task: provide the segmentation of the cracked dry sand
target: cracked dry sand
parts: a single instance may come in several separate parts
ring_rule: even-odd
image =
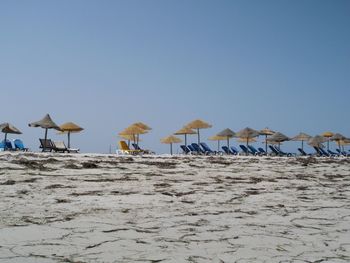
[[[20,153],[0,153],[0,262],[350,262],[350,158],[326,159],[251,157],[233,157],[159,156],[125,157],[110,155],[82,154],[76,155]]]

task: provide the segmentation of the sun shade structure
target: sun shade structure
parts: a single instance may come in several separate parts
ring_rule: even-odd
[[[29,127],[40,127],[44,129],[45,129],[45,142],[47,139],[47,135],[48,129],[55,129],[59,131],[60,131],[60,129],[58,125],[52,120],[49,114],[46,114],[43,119],[39,120],[40,121],[33,122],[29,124]],[[45,144],[43,150],[44,152],[45,150]]]
[[[4,141],[4,150],[6,150],[6,146],[7,134],[22,134],[22,132],[14,126],[12,124],[8,123],[3,123],[1,124],[0,125],[0,131],[4,133],[5,134]]]
[[[124,135],[128,135],[132,136],[134,143],[137,143],[138,145],[138,138],[140,134],[144,134],[148,132],[147,131],[134,124],[128,127],[118,134],[121,136]]]
[[[137,126],[144,130],[148,131],[152,130],[152,128],[148,126],[148,125],[141,122],[137,122],[131,125],[132,126]]]
[[[222,140],[226,140],[226,137],[224,137],[215,135],[210,137],[209,136],[208,140],[215,141],[217,141],[217,150],[219,153],[220,149],[220,141]]]
[[[334,134],[333,132],[327,131],[323,133],[320,135],[326,138],[327,138],[327,150],[329,150],[329,143],[330,139]]]
[[[340,142],[349,139],[347,138],[341,134],[339,133],[337,133],[335,134],[331,137],[329,138],[332,142],[333,141],[337,142],[339,149],[340,151],[341,149],[341,147]]]
[[[198,119],[191,122],[184,126],[188,128],[197,130],[198,142],[199,145],[200,143],[200,131],[198,130],[202,129],[211,128],[212,126],[212,125],[202,120]]]
[[[301,147],[303,151],[303,149],[304,141],[308,141],[313,137],[305,133],[300,132],[302,133],[299,133],[299,134],[292,138],[291,137],[291,141],[300,141],[302,142]]]
[[[81,130],[85,130],[83,128],[72,122],[69,122],[65,123],[60,126],[59,127],[61,131],[61,134],[67,134],[68,138],[68,148],[70,148],[70,134],[73,133],[77,133],[83,131]]]
[[[167,137],[166,137],[162,139],[161,138],[161,143],[168,144],[170,144],[170,152],[171,156],[173,154],[172,145],[172,144],[177,143],[181,143],[182,141],[181,139],[175,136],[171,135]]]
[[[265,137],[265,152],[267,152],[267,137],[272,135],[276,132],[272,130],[271,130],[267,127],[259,131],[260,136],[261,135],[264,135]]]
[[[280,144],[285,141],[289,141],[291,139],[282,133],[278,132],[277,132],[274,134],[269,138],[266,140],[270,143],[277,143],[279,148],[280,148]]]
[[[328,140],[324,137],[320,135],[315,135],[317,136],[312,137],[308,142],[309,145],[315,147],[319,147],[324,148],[323,143],[327,141]]]
[[[183,128],[175,132],[174,135],[184,135],[185,143],[186,146],[187,144],[187,135],[196,134],[197,132],[193,130],[192,129],[187,127],[183,127]]]
[[[247,148],[248,146],[250,138],[251,139],[259,136],[260,135],[259,131],[253,129],[248,127],[245,128],[236,133],[236,137],[237,137],[245,141],[246,143]]]
[[[246,139],[242,138],[238,138],[237,141],[237,142],[246,143]],[[257,142],[256,138],[250,138],[249,140],[248,138],[248,143]]]
[[[221,137],[225,137],[227,141],[227,147],[229,147],[229,139],[237,135],[236,134],[236,133],[230,129],[228,128],[225,129],[217,134],[216,135]]]

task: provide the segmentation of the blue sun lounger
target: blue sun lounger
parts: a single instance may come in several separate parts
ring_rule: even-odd
[[[235,155],[235,153],[230,150],[227,146],[222,146],[223,151],[227,154],[230,155]]]
[[[230,148],[232,153],[235,155],[238,155],[239,153],[238,149],[236,147],[232,146]]]
[[[189,148],[185,145],[180,145],[180,147],[183,151],[184,154],[190,154],[191,152]]]
[[[206,143],[202,142],[201,141],[200,145],[204,151],[208,153],[209,154],[217,154],[217,152],[212,150]]]
[[[22,141],[23,140],[17,139],[15,139],[14,142],[14,146],[16,150],[24,151],[28,151],[28,148],[24,147],[24,145]]]
[[[268,154],[263,148],[259,147],[258,150],[259,151],[261,155],[267,155]]]

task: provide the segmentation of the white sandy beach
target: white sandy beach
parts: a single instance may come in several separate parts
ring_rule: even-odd
[[[113,155],[78,154],[0,153],[0,262],[201,262],[350,262],[350,158],[331,159],[327,158],[237,157],[158,156],[124,157]]]

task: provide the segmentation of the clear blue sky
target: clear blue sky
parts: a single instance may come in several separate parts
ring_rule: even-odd
[[[226,128],[237,131],[247,126],[257,129],[268,127],[292,136],[302,131],[314,135],[329,130],[350,136],[349,106],[350,94],[350,1],[332,0],[249,1],[159,0],[133,0],[20,1],[0,1],[0,84],[2,109],[0,115],[0,122],[9,121],[24,132],[21,137],[30,148],[38,151],[38,138],[43,136],[43,130],[36,128],[28,128],[27,123],[41,119],[48,112],[58,124],[73,121],[85,128],[84,132],[71,138],[73,145],[81,148],[83,152],[107,152],[111,144],[115,148],[118,139],[117,133],[133,122],[142,121],[150,125],[154,130],[143,138],[142,146],[161,152],[168,152],[168,146],[160,144],[159,139],[172,133],[193,119],[200,118],[213,124],[213,128],[203,131],[203,139]],[[58,140],[63,138],[50,131],[48,136]]]

